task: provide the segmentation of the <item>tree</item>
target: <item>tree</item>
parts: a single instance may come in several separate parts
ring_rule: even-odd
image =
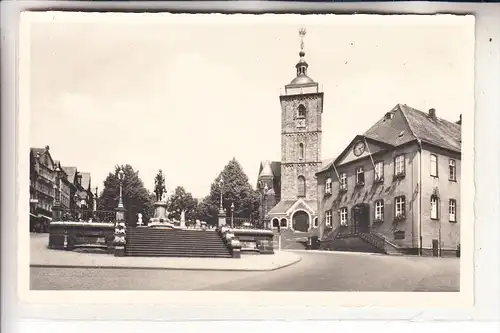
[[[175,187],[175,189],[173,194],[170,199],[169,209],[170,213],[170,218],[173,218],[179,220],[181,215],[182,210],[186,212],[186,217],[192,213],[196,206],[197,202],[193,198],[191,193],[187,192],[182,186]]]
[[[259,193],[253,189],[249,181],[248,177],[244,172],[240,165],[234,157],[224,168],[211,185],[211,189],[210,194],[203,202],[211,223],[215,224],[217,217],[217,213],[220,207],[221,183],[222,185],[222,204],[227,216],[230,216],[231,209],[231,205],[234,204],[234,217],[253,218],[257,217],[259,213],[260,199]],[[219,182],[222,178],[222,183]]]
[[[206,196],[203,200],[199,201],[193,212],[193,218],[198,220],[205,221],[211,224],[215,224],[218,212],[218,206],[211,202],[210,196]]]
[[[98,210],[113,210],[118,206],[119,196],[119,184],[118,173],[121,168],[124,172],[123,189],[122,197],[124,206],[126,210],[126,217],[128,226],[135,226],[137,222],[137,214],[140,213],[143,215],[143,221],[148,221],[153,216],[154,202],[154,194],[150,193],[144,186],[144,184],[139,177],[139,172],[134,170],[132,166],[128,165],[116,166],[114,172],[109,173],[104,183],[104,188],[98,201]]]

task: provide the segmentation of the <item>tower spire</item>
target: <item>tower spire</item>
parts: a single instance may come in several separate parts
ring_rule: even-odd
[[[301,45],[300,43],[301,50],[299,54],[299,55],[302,59],[305,55],[304,48],[304,40],[306,33],[307,32],[305,28],[300,28],[299,31],[299,35],[301,39]]]
[[[299,31],[299,35],[301,39],[300,49],[301,47],[301,49],[299,53],[300,59],[298,63],[296,65],[297,73],[297,77],[302,75],[305,76],[307,75],[307,69],[308,65],[304,58],[305,54],[304,47],[304,40],[306,33],[307,32],[305,28],[300,28]]]

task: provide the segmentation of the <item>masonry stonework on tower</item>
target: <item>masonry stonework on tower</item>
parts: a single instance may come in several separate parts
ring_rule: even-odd
[[[319,84],[308,76],[308,65],[305,60],[304,43],[305,30],[301,29],[299,33],[302,39],[301,44],[300,58],[296,66],[296,76],[290,83],[285,86],[285,91],[280,95],[281,113],[281,162],[275,162],[265,161],[261,163],[258,180],[258,185],[262,192],[265,209],[264,215],[266,219],[270,221],[273,228],[280,226],[298,231],[306,232],[317,226],[317,185],[316,174],[321,168],[322,115],[324,98],[319,89]],[[269,190],[265,192],[262,188],[266,183]]]

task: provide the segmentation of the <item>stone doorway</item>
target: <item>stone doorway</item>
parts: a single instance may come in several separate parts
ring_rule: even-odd
[[[353,228],[355,233],[361,232],[362,233],[366,233],[370,231],[370,208],[369,204],[362,203],[355,205],[352,209],[352,214]]]
[[[293,229],[297,231],[306,232],[309,230],[310,221],[309,220],[309,215],[304,211],[299,211],[295,212],[292,219],[293,225]]]

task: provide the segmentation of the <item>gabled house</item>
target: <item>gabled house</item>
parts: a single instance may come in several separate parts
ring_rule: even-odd
[[[70,209],[72,210],[76,209],[80,207],[80,199],[78,195],[79,191],[78,178],[77,179],[78,172],[76,167],[70,166],[62,166],[62,170],[67,174],[67,176],[70,186]]]
[[[399,103],[362,135],[357,135],[339,156],[317,173],[319,219],[320,223],[319,234],[322,239],[333,239],[340,234],[369,234],[405,252],[455,251],[460,242],[460,181],[461,159],[461,119],[457,122],[451,122],[437,117],[435,109],[423,112]]]
[[[60,161],[55,161],[56,180],[55,185],[55,197],[54,201],[53,210],[55,217],[61,218],[63,212],[70,210],[71,196],[71,185],[68,179],[68,175],[63,169],[61,165]]]
[[[91,174],[87,172],[82,172],[78,174],[81,177],[80,182],[81,189],[79,195],[81,199],[81,205],[85,207],[85,209],[92,210],[94,209],[94,194],[91,187]]]
[[[56,167],[49,150],[49,145],[44,148],[30,148],[30,230],[37,229],[43,231],[47,229],[49,223],[52,219],[52,209],[55,197]]]

